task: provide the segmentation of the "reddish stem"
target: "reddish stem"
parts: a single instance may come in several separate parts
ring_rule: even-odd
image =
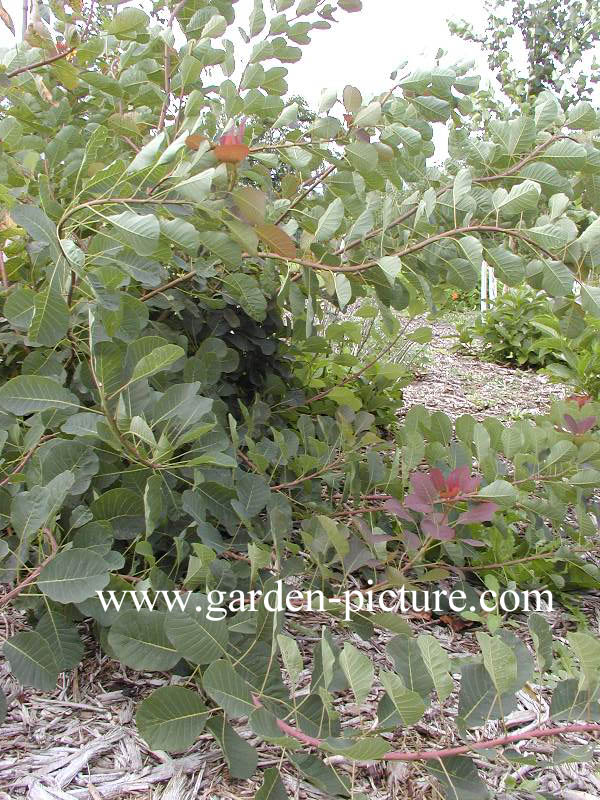
[[[531,731],[516,733],[488,740],[483,740],[451,748],[415,751],[390,751],[377,760],[410,762],[417,761],[437,760],[443,758],[465,754],[472,750],[479,750],[492,748],[520,741],[542,738],[570,733],[582,733],[587,732],[600,733],[600,723],[575,723],[551,728],[538,728]],[[311,747],[322,748],[323,740],[308,735],[297,728],[277,718],[277,725],[281,732]],[[254,705],[258,708],[263,707],[259,699],[253,695]]]
[[[57,543],[51,531],[47,528],[42,528],[43,532],[50,544],[51,552],[45,560],[30,572],[28,576],[0,599],[0,608],[7,604],[15,597],[19,595],[25,588],[36,580],[45,566],[53,559],[57,551],[58,547]]]

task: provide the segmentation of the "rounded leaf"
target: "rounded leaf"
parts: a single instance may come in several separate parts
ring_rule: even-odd
[[[136,722],[139,732],[151,749],[175,752],[187,749],[203,730],[210,712],[202,702],[197,692],[178,686],[166,686],[156,690],[139,705],[136,715]]]
[[[110,578],[107,565],[102,557],[87,549],[74,548],[57,554],[41,571],[37,584],[43,593],[54,601],[65,604],[82,602],[106,586]]]

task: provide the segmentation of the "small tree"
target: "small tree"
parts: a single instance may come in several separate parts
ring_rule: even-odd
[[[488,63],[506,94],[517,103],[534,100],[543,91],[548,89],[561,95],[564,109],[578,100],[589,100],[593,86],[598,80],[597,71],[600,67],[594,57],[591,76],[582,62],[585,56],[595,48],[600,38],[600,6],[596,0],[508,0],[487,0],[488,19],[485,34],[477,35],[470,24],[464,21],[450,24],[450,29],[466,40],[479,43],[487,51]],[[514,49],[513,38],[517,31],[526,50],[527,63],[524,75],[516,65],[512,54]]]
[[[598,585],[598,571],[574,551],[560,550],[562,535],[585,544],[599,472],[597,406],[561,406],[551,417],[510,427],[413,408],[393,437],[375,424],[383,394],[399,406],[398,373],[385,356],[405,336],[426,343],[430,331],[407,333],[406,318],[435,308],[448,286],[474,287],[484,258],[509,287],[529,281],[556,298],[556,310],[575,330],[587,313],[600,315],[600,291],[585,279],[600,258],[598,112],[586,101],[562,110],[554,96],[543,91],[533,107],[489,119],[478,134],[472,132],[470,96],[479,79],[458,66],[414,72],[370,99],[352,86],[324,91],[318,113],[309,125],[296,126],[298,103],[285,103],[287,64],[298,60],[311,35],[330,35],[338,14],[360,10],[360,0],[277,0],[270,20],[258,0],[243,30],[251,49],[245,65],[228,36],[236,19],[233,1],[181,0],[167,14],[158,3],[151,16],[133,5],[111,12],[97,27],[54,5],[40,39],[9,49],[2,56],[1,152],[3,321],[0,401],[3,453],[0,505],[2,577],[14,586],[4,597],[29,612],[33,629],[12,636],[3,649],[19,681],[47,692],[82,656],[75,621],[94,619],[103,650],[133,669],[175,671],[187,685],[161,687],[140,705],[136,722],[153,749],[186,749],[206,726],[221,744],[233,776],[246,777],[255,771],[258,755],[232,728],[229,720],[246,717],[257,735],[287,748],[295,742],[349,759],[425,761],[449,797],[488,795],[467,751],[558,732],[552,727],[436,751],[397,752],[380,734],[411,725],[422,716],[434,690],[442,702],[452,693],[455,668],[432,636],[415,637],[397,616],[355,614],[337,621],[368,640],[375,624],[398,634],[388,648],[394,671],[382,671],[378,721],[342,731],[334,699],[349,687],[359,707],[373,686],[374,671],[368,657],[347,642],[342,649],[327,630],[315,649],[309,695],[293,696],[303,664],[295,641],[284,634],[284,616],[261,603],[256,614],[209,612],[206,592],[268,590],[291,575],[334,596],[370,579],[380,588],[428,579],[430,560],[459,569],[492,569],[505,560],[502,575],[533,585]],[[547,622],[532,616],[538,662],[511,633],[496,633],[501,614],[487,619],[491,636],[480,634],[481,659],[464,667],[459,702],[461,733],[511,712],[517,691],[553,662]],[[571,639],[584,676],[561,681],[552,701],[551,718],[569,723],[557,731],[597,730],[597,654],[581,632]],[[363,319],[381,315],[388,342],[366,359],[332,346],[341,338],[358,336],[351,320],[322,329],[322,305],[359,303]],[[97,590],[155,593],[182,587],[193,592],[189,611],[136,610],[131,595],[120,612],[100,602]],[[290,764],[329,796],[349,794],[348,780],[316,756],[290,751]],[[447,171],[434,167],[433,124],[449,124],[453,158]],[[565,504],[574,506],[581,527],[565,521]],[[271,770],[265,782],[281,793],[280,778]]]

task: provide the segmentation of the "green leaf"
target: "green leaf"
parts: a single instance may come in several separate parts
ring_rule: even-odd
[[[596,317],[600,317],[600,287],[593,286],[586,284],[581,284],[581,300],[584,310]],[[1,396],[2,391],[0,388],[0,404],[2,404]]]
[[[600,683],[591,689],[581,686],[579,679],[567,679],[558,683],[552,695],[549,713],[550,718],[563,721],[588,720],[600,722]]]
[[[139,360],[134,368],[130,383],[147,378],[161,371],[167,369],[179,359],[185,355],[184,349],[178,345],[168,344],[156,348],[150,353]]]
[[[232,195],[235,204],[243,216],[249,223],[257,225],[264,223],[266,210],[266,196],[264,192],[249,186],[243,186],[235,189]]]
[[[541,191],[538,183],[530,180],[525,180],[524,182],[513,186],[508,194],[496,208],[502,216],[507,217],[518,216],[523,213],[534,211],[537,207]]]
[[[378,260],[378,264],[386,275],[391,286],[394,285],[396,277],[402,270],[402,263],[397,256],[384,256]]]
[[[464,168],[459,171],[454,180],[452,190],[454,207],[456,208],[462,198],[470,193],[472,184],[472,179],[471,170],[468,168]]]
[[[544,262],[544,270],[542,284],[543,289],[550,295],[554,297],[567,297],[572,293],[574,281],[574,277],[571,271],[561,261],[552,261],[548,260]]]
[[[441,784],[444,800],[486,800],[491,796],[482,780],[471,758],[462,756],[453,756],[427,763],[427,770],[430,775],[438,780]]]
[[[292,686],[297,687],[300,675],[303,669],[303,662],[301,654],[297,644],[295,640],[283,634],[278,634],[277,639],[281,653],[283,664],[288,673]]]
[[[360,173],[367,175],[376,169],[378,162],[378,156],[376,148],[372,145],[365,142],[357,141],[345,147],[345,153],[346,157],[352,166]]]
[[[165,613],[154,610],[143,609],[139,611],[133,610],[127,610],[120,613],[116,621],[109,630],[108,637],[108,642],[117,658],[122,661],[125,665],[138,670],[161,671],[170,669],[179,661],[180,656],[167,637],[165,630]]]
[[[522,258],[504,247],[499,246],[494,248],[486,248],[486,254],[491,266],[496,270],[498,279],[509,286],[516,286],[522,283],[525,278],[525,266]]]
[[[49,377],[33,375],[21,375],[6,382],[0,389],[0,407],[18,416],[24,416],[35,412],[53,409],[67,411],[74,413],[80,407],[76,397],[56,381]]]
[[[131,211],[126,211],[106,218],[112,224],[116,231],[117,238],[140,255],[145,256],[152,255],[157,248],[160,234],[160,227],[159,220],[153,214],[139,215]]]
[[[597,638],[581,631],[575,631],[568,634],[568,641],[580,663],[583,674],[585,678],[584,686],[591,689],[600,683],[600,642]]]
[[[319,242],[331,239],[341,226],[344,216],[344,204],[340,198],[335,198],[320,218],[315,235],[315,241]]]
[[[249,778],[256,770],[258,763],[258,752],[246,742],[233,728],[222,715],[209,719],[207,727],[219,742],[228,765],[232,777],[242,780]]]
[[[254,0],[254,6],[249,19],[249,27],[250,39],[258,35],[264,28],[266,24],[266,16],[264,12],[262,0]]]
[[[343,103],[345,108],[348,113],[356,113],[362,107],[363,99],[360,90],[353,86],[347,85],[343,91]]]
[[[107,565],[103,558],[87,549],[72,548],[59,553],[43,568],[38,579],[37,584],[43,593],[51,599],[62,604],[78,603],[96,595],[97,590],[103,589],[109,581],[109,574]]]
[[[374,101],[364,108],[357,112],[354,118],[353,125],[361,128],[365,128],[377,125],[381,117],[381,103]]]
[[[488,671],[483,664],[465,664],[462,669],[462,676],[459,696],[458,713],[461,723],[470,729],[485,724],[490,720],[494,720],[508,716],[516,707],[516,698],[513,690],[499,697]]]
[[[433,122],[445,122],[449,119],[452,109],[449,103],[445,100],[432,96],[419,96],[410,101],[417,109],[424,119]]]
[[[38,532],[47,524],[53,522],[53,517],[58,511],[74,482],[73,472],[67,471],[58,475],[45,486],[33,486],[30,491],[20,492],[13,497],[10,507],[10,516],[11,522],[23,545],[27,545]]]
[[[365,700],[371,690],[374,678],[374,669],[373,665],[368,657],[348,642],[346,642],[339,658],[340,665],[347,679],[355,698],[356,704],[360,707]]]
[[[59,670],[70,670],[81,661],[84,651],[83,643],[80,638],[76,626],[53,606],[49,606],[47,611],[40,619],[36,627],[36,632],[42,635],[50,645]]]
[[[516,501],[518,494],[517,490],[513,485],[502,479],[498,479],[483,488],[478,493],[480,497],[484,497],[488,499],[493,500],[503,505],[510,506]]]
[[[396,671],[401,677],[406,687],[423,697],[427,697],[433,688],[433,682],[426,668],[416,639],[411,636],[398,635],[388,643],[386,649],[389,656],[392,660]]]
[[[3,310],[4,315],[12,326],[20,330],[27,330],[31,323],[35,311],[36,297],[36,293],[28,287],[18,287],[11,292],[6,299]]]
[[[517,661],[514,653],[509,646],[496,636],[489,636],[481,632],[477,632],[476,637],[483,654],[484,664],[496,689],[498,695],[502,695],[513,690],[517,679]]]
[[[261,786],[255,795],[254,800],[290,800],[282,780],[278,769],[274,767],[270,767],[264,771],[264,778]]]
[[[250,519],[260,513],[266,506],[271,496],[271,492],[268,483],[263,477],[248,472],[244,472],[239,474],[236,482],[236,486],[239,502],[235,504],[235,508],[241,512],[243,516]]]
[[[168,220],[160,219],[160,232],[176,245],[184,249],[192,255],[196,254],[200,245],[200,237],[198,232],[192,224],[184,220],[180,219]]]
[[[235,671],[233,667],[226,660],[218,660],[210,664],[203,676],[203,687],[206,693],[220,706],[224,709],[225,713],[233,717],[249,716],[255,708],[253,703],[249,685]]]
[[[165,625],[166,635],[181,657],[195,664],[208,664],[228,654],[229,638],[227,624],[224,619],[208,619],[215,616],[214,609],[212,613],[207,599],[204,595],[194,594],[189,596],[185,612],[175,610],[167,615]]]
[[[154,474],[149,477],[144,488],[144,500],[145,520],[146,528],[145,532],[147,538],[154,532],[164,517],[164,499],[162,490],[163,486],[163,478],[159,475]],[[141,417],[137,419],[142,423]],[[151,430],[146,426],[152,436]]]
[[[8,659],[12,671],[17,680],[24,686],[31,686],[41,691],[51,691],[55,689],[59,671],[54,654],[48,642],[40,633],[33,631],[26,631],[18,633],[5,641],[3,649],[4,656]]]
[[[108,32],[114,35],[118,38],[121,38],[123,34],[138,30],[143,31],[147,30],[150,21],[147,15],[143,10],[132,7],[128,7],[117,13],[112,20],[107,28]]]
[[[426,709],[425,703],[422,696],[416,692],[411,690],[406,687],[402,679],[397,675],[388,671],[382,670],[380,673],[380,679],[388,695],[392,701],[402,720],[403,724],[407,726],[415,723],[422,718]]]
[[[139,494],[129,489],[119,487],[103,493],[91,503],[90,510],[96,520],[110,523],[116,536],[122,538],[131,538],[145,529],[145,511],[143,499]]]
[[[11,210],[10,215],[12,219],[16,224],[25,229],[34,242],[38,242],[44,245],[49,245],[52,258],[56,263],[61,256],[61,252],[59,248],[55,225],[47,216],[42,209],[32,205],[26,205],[16,204]]]
[[[152,750],[163,750],[169,752],[177,752],[185,750],[193,744],[204,728],[210,713],[197,692],[178,686],[165,686],[156,690],[141,702],[136,712],[136,724],[140,734]]]
[[[528,626],[533,639],[539,670],[542,673],[551,669],[553,662],[552,631],[546,619],[540,613],[532,612],[528,618]]]
[[[580,101],[569,108],[569,112],[567,118],[566,126],[573,129],[586,130],[592,130],[596,129],[600,126],[597,113],[591,104],[586,101]]]
[[[450,660],[447,654],[436,639],[430,635],[418,635],[417,642],[424,663],[432,679],[436,691],[441,702],[447,699],[453,691],[454,686],[452,678],[450,674]]]
[[[587,156],[587,152],[584,146],[570,140],[562,140],[554,143],[539,156],[540,159],[555,166],[558,170],[571,171],[577,170],[584,166]]]
[[[352,296],[352,288],[350,283],[344,274],[339,273],[335,275],[335,286],[336,294],[340,308],[340,309],[344,310],[347,305],[350,301]]]

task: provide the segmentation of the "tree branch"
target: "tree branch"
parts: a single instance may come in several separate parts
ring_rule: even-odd
[[[157,131],[162,131],[165,125],[166,115],[170,101],[171,91],[171,81],[170,70],[171,62],[169,45],[165,41],[164,54],[164,88],[166,96],[161,111]],[[187,0],[179,0],[172,11],[167,24],[168,29],[171,30],[175,19],[180,10],[184,7]]]
[[[88,18],[80,39],[79,43],[65,50],[27,66],[22,67],[5,73],[6,78],[12,78],[18,75],[53,63],[74,53],[87,36],[92,20],[95,0],[92,0],[92,4],[90,9]],[[25,34],[27,19],[27,0],[24,0],[23,7],[23,35]]]

